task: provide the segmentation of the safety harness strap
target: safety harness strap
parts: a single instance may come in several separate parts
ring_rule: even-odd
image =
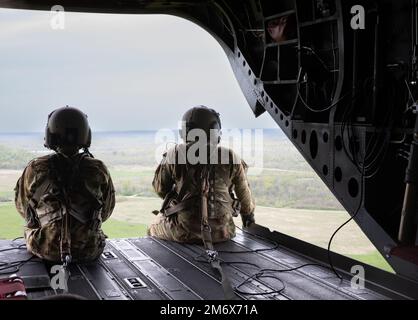
[[[60,243],[61,258],[63,266],[66,271],[72,259],[71,250],[71,237],[70,214],[69,210],[70,206],[69,201],[68,189],[71,189],[75,173],[79,170],[80,164],[84,158],[90,156],[86,153],[84,153],[79,155],[78,159],[76,161],[73,165],[72,170],[72,174],[65,183],[61,180],[58,174],[56,165],[54,160],[58,158],[51,159],[50,163],[50,167],[53,177],[56,181],[57,186],[59,189],[62,196],[63,205],[62,220]],[[59,157],[56,154],[55,157]]]
[[[187,199],[186,199],[175,205],[162,210],[163,215],[166,217],[168,217],[179,212],[189,208],[196,202],[196,196],[194,196]]]
[[[189,208],[195,203],[199,195],[193,194],[188,194],[188,187],[192,182],[194,178],[194,172],[192,168],[189,168],[188,173],[182,185],[178,194],[177,195],[176,189],[176,185],[172,185],[172,189],[165,197],[160,211],[165,217],[169,217],[179,212]],[[170,204],[175,203],[174,206]]]
[[[221,266],[221,264],[218,258],[218,253],[215,249],[213,245],[212,237],[211,232],[211,228],[208,219],[208,207],[207,207],[209,188],[209,171],[207,167],[202,169],[201,179],[202,183],[201,194],[201,214],[202,212],[201,230],[202,238],[207,257],[211,265],[211,267],[219,273],[221,277],[221,281],[224,294],[226,300],[233,300],[237,298],[232,287],[228,278],[225,274]]]

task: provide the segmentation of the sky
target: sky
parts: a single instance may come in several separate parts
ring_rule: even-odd
[[[203,104],[216,109],[220,114],[225,128],[278,128],[268,114],[255,118],[240,89],[224,51],[214,38],[199,26],[181,18],[165,15],[121,15],[78,13],[65,13],[64,29],[52,29],[51,24],[52,12],[0,9],[0,132],[39,132],[44,130],[48,113],[57,108],[68,105],[80,108],[87,114],[93,131],[115,131],[148,130],[177,127],[183,113],[190,107]]]

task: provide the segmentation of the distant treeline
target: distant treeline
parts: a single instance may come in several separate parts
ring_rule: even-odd
[[[19,149],[15,149],[1,145],[0,146],[0,169],[20,169],[24,168],[31,159],[35,157],[33,153],[23,150]]]
[[[275,134],[271,136],[267,134],[264,140],[264,153],[263,157],[264,169],[262,174],[248,176],[257,204],[261,206],[276,207],[286,207],[308,209],[342,209],[339,203],[299,153],[288,140],[280,139]],[[104,161],[111,171],[117,194],[123,196],[136,196],[156,197],[151,185],[155,168],[157,164],[154,142],[149,135],[139,136],[116,136],[110,135],[97,139],[92,150],[95,156]],[[12,147],[13,144],[11,140],[7,147],[0,144],[0,169],[23,169],[30,160],[35,157],[35,153],[22,149],[16,149]],[[7,193],[7,198],[11,197],[11,193]],[[14,185],[6,188],[12,190]]]
[[[342,210],[341,206],[332,194],[316,174],[312,172],[290,172],[274,170],[264,170],[262,174],[258,175],[250,175],[248,179],[257,205],[271,207],[284,207],[306,209],[329,210]],[[117,194],[123,196],[157,197],[152,188],[153,170],[145,169],[140,171],[113,170],[111,171]]]

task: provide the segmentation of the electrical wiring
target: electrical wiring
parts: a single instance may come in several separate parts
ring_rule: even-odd
[[[13,274],[19,272],[22,266],[31,261],[35,258],[35,256],[31,256],[30,258],[22,260],[14,261],[0,261],[0,275],[4,275]],[[5,248],[0,250],[0,253],[17,250],[26,250],[26,244],[24,243],[15,247]],[[12,240],[13,242],[19,239],[23,238],[24,237],[19,237]]]
[[[345,154],[348,158],[355,166],[360,173],[361,171],[354,150],[348,151],[345,141],[345,133],[347,127],[348,129],[347,131],[348,135],[348,141],[353,141],[352,137],[352,133],[350,133],[350,129],[352,129],[352,125],[350,120],[353,112],[355,111],[355,103],[358,99],[363,98],[367,99],[367,95],[365,96],[361,95],[365,92],[371,92],[371,88],[372,84],[372,78],[368,78],[364,80],[364,85],[360,87],[362,89],[356,89],[353,93],[352,99],[349,101],[351,102],[348,108],[345,109],[343,113],[340,128],[340,133],[342,148]]]
[[[34,256],[31,257],[25,260],[22,260],[4,263],[5,262],[0,262],[0,275],[14,274],[20,271],[21,267],[23,266],[34,259],[36,257]]]
[[[249,277],[242,282],[237,286],[234,288],[235,292],[242,295],[253,296],[261,296],[277,294],[281,294],[286,288],[284,281],[277,277],[269,275],[264,275],[264,273],[263,272],[259,272]],[[261,279],[264,278],[272,278],[279,281],[282,285],[282,287],[281,288],[277,290],[273,290],[265,292],[260,293],[250,292],[241,291],[239,288],[254,279]]]
[[[369,169],[379,157],[383,149],[385,149],[390,143],[390,130],[385,129],[386,127],[388,128],[392,128],[394,121],[393,115],[395,107],[395,102],[393,102],[393,107],[389,109],[380,131],[380,135],[376,138],[376,143],[373,149],[373,151],[374,151],[378,141],[383,137],[383,141],[382,146],[373,160],[374,161],[368,161],[371,156],[374,152],[370,152],[370,154],[366,154],[365,160],[366,166],[366,172],[370,170]],[[397,101],[397,92],[394,88],[392,92],[392,97],[394,101]],[[377,130],[375,130],[374,135],[378,134],[377,133]]]
[[[352,141],[354,134],[352,130],[352,124],[350,120],[351,116],[355,109],[355,104],[351,103],[350,107],[344,111],[341,127],[341,134],[344,151],[348,157],[355,165],[361,174],[361,188],[359,204],[353,215],[333,232],[328,242],[327,251],[328,261],[329,267],[319,264],[308,264],[293,268],[280,270],[270,269],[262,269],[257,273],[248,277],[241,284],[236,287],[238,293],[252,295],[266,295],[274,293],[280,293],[285,290],[285,286],[279,290],[263,293],[253,293],[243,292],[238,289],[253,279],[258,279],[263,276],[268,272],[272,273],[289,272],[295,271],[307,266],[318,266],[327,268],[332,270],[335,275],[341,280],[344,278],[338,273],[333,264],[331,252],[331,245],[337,233],[353,220],[360,214],[364,195],[364,179],[372,177],[379,172],[379,165],[385,158],[389,148],[390,142],[390,134],[386,128],[392,128],[394,121],[393,115],[395,107],[395,102],[388,111],[384,120],[383,125],[381,130],[375,130],[374,134],[367,144],[362,163],[357,159],[355,151],[353,149],[350,156],[345,144],[345,133],[347,128],[348,140]],[[300,83],[298,80],[297,91],[298,97],[308,110],[315,112],[324,112],[331,109],[344,99],[346,95],[344,95],[335,103],[323,109],[316,108],[314,109],[307,104],[301,96],[299,87]],[[353,98],[350,102],[354,102],[359,97],[361,92],[353,92]],[[392,92],[393,102],[397,101],[397,91],[395,87]],[[410,95],[409,98],[414,99],[410,90],[409,91]]]
[[[386,115],[382,126],[379,130],[375,128],[373,135],[368,142],[374,141],[372,149],[366,152],[363,158],[365,169],[364,178],[372,178],[379,172],[380,166],[379,164],[384,160],[389,149],[390,143],[390,132],[389,128],[393,127],[394,119],[393,115],[395,108],[395,103],[393,103],[393,107],[389,109]],[[354,103],[343,113],[341,128],[342,146],[346,155],[355,166],[360,173],[362,172],[361,166],[364,165],[356,158],[356,152],[353,145],[349,153],[347,149],[345,141],[346,132],[347,130],[348,140],[351,144],[354,139],[354,135],[352,131],[352,125],[350,119],[354,110]],[[389,86],[390,88],[394,87],[390,94],[393,101],[397,101],[397,93],[396,86]],[[371,92],[367,88],[367,82],[371,79],[366,79],[366,84],[363,90],[367,92]]]
[[[235,292],[244,295],[259,296],[273,294],[279,294],[285,290],[285,285],[283,281],[276,277],[275,278],[282,282],[283,285],[281,289],[262,293],[254,293],[242,291],[238,289],[253,279],[258,279],[269,276],[270,277],[274,276],[265,274],[270,273],[275,273],[292,272],[310,266],[320,267],[330,269],[341,281],[344,278],[338,273],[333,264],[331,252],[331,246],[334,239],[338,232],[354,219],[360,212],[363,200],[363,194],[364,180],[366,177],[366,170],[376,164],[382,153],[383,155],[387,149],[382,147],[389,145],[384,141],[388,141],[385,136],[380,148],[377,147],[380,145],[381,136],[377,136],[377,131],[374,132],[373,139],[369,140],[362,163],[362,168],[360,169],[358,160],[354,155],[351,159],[347,150],[345,150],[347,154],[359,170],[361,173],[362,188],[361,192],[361,196],[358,207],[353,215],[349,219],[336,229],[329,239],[327,248],[328,266],[322,264],[312,263],[305,264],[300,266],[288,269],[261,269],[256,273],[250,276],[235,288]],[[350,108],[343,114],[342,133],[343,139],[346,126],[349,128],[348,134],[351,135],[350,130],[352,126],[348,120],[354,110],[354,104],[351,104]],[[219,251],[219,253],[255,253],[265,251],[275,250],[280,246],[274,242],[274,247],[251,250],[227,251],[229,250]],[[353,92],[349,92],[332,105],[325,109],[330,109],[335,106],[349,94]],[[385,120],[390,119],[393,111],[393,109],[388,112]],[[359,96],[358,92],[353,95],[351,102],[355,101]],[[243,264],[247,264],[256,267],[253,263],[241,262]],[[233,261],[221,261],[225,263],[235,264]],[[373,142],[372,152],[368,153]],[[372,159],[370,162],[366,163],[366,159]],[[239,228],[245,233],[248,233],[240,228]]]
[[[339,231],[342,229],[353,220],[356,218],[361,211],[361,208],[363,204],[364,192],[364,188],[365,170],[366,168],[365,161],[363,161],[363,165],[361,175],[361,180],[360,178],[361,184],[360,199],[358,205],[358,206],[354,214],[345,222],[339,227],[335,230],[328,242],[327,251],[328,259],[330,267],[336,276],[341,280],[343,279],[341,275],[337,272],[333,264],[332,260],[331,251],[331,247],[333,240]],[[366,155],[370,146],[371,140],[370,140],[366,148]]]
[[[310,106],[303,97],[300,88],[301,82],[300,80],[302,72],[302,66],[299,70],[299,72],[298,77],[296,85],[297,93],[297,99],[301,101],[305,108],[312,112],[317,113],[323,113],[328,111],[334,108],[348,96],[353,92],[351,91],[350,91],[341,96],[339,99],[328,106],[323,108],[315,107]],[[312,53],[321,64],[323,68],[329,72],[329,69],[325,63],[320,57],[312,48],[304,46],[302,46],[299,50],[303,49],[308,51]]]
[[[221,264],[230,265],[238,264],[247,265],[251,266],[255,268],[260,269],[260,267],[256,264],[248,262],[240,261],[226,261],[220,258],[218,258]],[[209,265],[209,262],[206,257],[205,259],[205,254],[201,254],[193,258],[194,261],[204,263],[208,263]],[[199,259],[199,258],[203,258],[204,259]]]
[[[390,144],[390,136],[389,131],[384,128],[392,127],[394,120],[392,116],[394,111],[394,107],[389,109],[382,126],[380,130],[375,130],[371,139],[376,141],[375,142],[371,151],[367,152],[365,159],[366,167],[365,178],[370,178],[377,174],[379,168],[378,163],[384,159]],[[354,136],[350,119],[354,110],[355,105],[352,103],[350,107],[345,110],[342,117],[342,121],[340,129],[341,130],[340,134],[342,138],[342,146],[346,155],[355,166],[360,173],[362,170],[360,166],[361,165],[356,157],[356,152],[353,145],[350,151],[347,150],[345,140],[346,132],[347,130],[348,140],[351,144],[354,140]],[[362,91],[368,92],[372,91],[367,86],[371,84],[370,79],[365,79],[365,85]],[[392,92],[392,97],[396,100],[396,91],[394,88]]]
[[[302,84],[298,82],[297,85],[297,94],[298,98],[307,109],[312,112],[317,113],[323,113],[330,110],[335,107],[341,102],[348,96],[352,93],[351,92],[347,92],[336,101],[330,105],[322,109],[316,108],[314,108],[308,105],[309,104],[305,101],[300,92],[300,84]]]
[[[275,250],[279,248],[279,244],[277,242],[269,240],[264,239],[256,235],[254,235],[248,232],[237,226],[235,227],[240,230],[244,233],[248,234],[252,236],[260,239],[264,241],[265,242],[269,242],[274,246],[267,248],[254,249],[246,250],[240,250],[236,251],[232,250],[220,250],[216,252],[220,253],[237,254],[244,253],[254,253],[270,251]]]
[[[332,261],[331,250],[331,246],[334,239],[338,232],[342,229],[353,220],[355,219],[360,212],[363,200],[364,194],[363,190],[364,186],[364,179],[373,177],[378,171],[376,171],[372,174],[366,175],[367,169],[370,169],[371,165],[375,164],[379,158],[383,150],[383,154],[386,154],[388,144],[383,143],[382,146],[372,161],[367,164],[367,160],[370,156],[369,151],[370,146],[373,139],[368,142],[362,164],[362,168],[360,171],[358,161],[356,161],[354,155],[352,159],[348,153],[345,146],[344,137],[345,125],[346,125],[344,116],[343,123],[341,127],[342,133],[341,133],[343,145],[345,151],[347,155],[354,163],[361,173],[361,186],[360,199],[359,204],[356,210],[352,216],[340,226],[336,229],[330,238],[327,248],[327,252],[329,264],[335,275],[342,281],[342,276],[337,272],[334,266]],[[387,119],[390,119],[393,112],[393,107],[388,113],[385,122],[385,124]],[[376,142],[373,147],[372,154],[377,146],[380,139],[376,139]],[[373,138],[377,135],[377,130],[375,130]],[[352,105],[350,112],[354,109]],[[350,135],[348,140],[351,141]]]
[[[357,100],[362,92],[371,92],[367,87],[372,84],[371,78],[365,79],[365,86],[357,92],[355,89],[349,91],[342,95],[337,101],[326,107],[322,108],[310,106],[302,96],[300,87],[301,83],[300,79],[302,74],[302,68],[300,68],[296,86],[297,90],[297,98],[304,106],[308,110],[315,113],[321,113],[326,112],[336,107],[346,98],[351,95],[351,106],[344,111],[342,119],[341,130],[342,146],[346,155],[361,173],[361,170],[358,159],[356,159],[356,154],[355,150],[348,151],[345,142],[345,133],[347,128],[348,139],[351,144],[353,140],[352,125],[349,120],[355,108],[355,104],[353,102]],[[376,131],[372,139],[376,139],[376,143],[371,152],[367,156],[366,160],[367,164],[365,177],[371,177],[378,172],[374,167],[378,164],[380,159],[384,157],[388,148],[388,144],[387,143],[388,139],[387,135],[383,135],[383,142],[379,143],[382,138],[382,134],[377,136]],[[323,66],[323,67],[327,69],[325,64],[312,48],[306,47],[301,47],[301,49],[305,49],[312,53]],[[386,119],[392,119],[390,117],[393,113],[393,108],[389,110]],[[410,94],[409,98],[413,98],[412,93],[410,92],[408,84],[407,85]],[[368,161],[373,155],[374,157],[370,162]],[[373,174],[368,174],[371,170]],[[385,119],[385,124],[388,122]]]
[[[26,249],[26,244],[22,244],[17,247],[12,247],[4,249],[2,249],[1,248],[0,253],[2,252],[13,251],[13,250]]]
[[[273,247],[268,248],[264,248],[251,250],[239,250],[237,251],[221,250],[217,252],[219,253],[238,254],[243,253],[256,253],[260,252],[271,251],[276,249],[280,246],[276,243]]]
[[[280,278],[270,275],[270,273],[280,273],[291,272],[296,271],[309,266],[315,267],[319,267],[327,269],[334,271],[336,275],[340,276],[335,270],[332,265],[332,261],[330,261],[330,266],[318,263],[309,263],[301,265],[296,267],[285,269],[275,269],[261,268],[256,264],[250,262],[242,261],[227,261],[223,259],[218,258],[221,264],[230,265],[237,265],[235,264],[247,265],[259,269],[256,273],[247,277],[244,281],[235,287],[235,292],[239,294],[253,296],[261,296],[273,294],[279,294],[283,292],[286,288],[284,282]],[[238,289],[253,279],[259,279],[263,278],[274,278],[280,281],[283,285],[281,289],[267,292],[260,293],[256,293],[246,292]],[[227,253],[231,254],[242,253],[254,253],[274,250],[278,248],[279,246],[277,242],[272,241],[268,240],[275,245],[268,248],[248,250],[243,250],[235,251],[231,250],[217,251],[219,253]],[[204,263],[210,263],[207,259],[205,254],[200,254],[192,259],[197,262]],[[266,241],[266,239],[260,237],[252,234],[244,230],[237,226],[242,232],[263,240]]]
[[[296,271],[309,266],[316,267],[320,267],[330,269],[330,267],[321,264],[313,263],[309,263],[297,267],[286,269],[261,269],[256,273],[252,275],[245,279],[245,280],[235,287],[235,291],[240,294],[244,295],[259,296],[274,294],[279,294],[284,291],[286,287],[284,281],[279,278],[275,276],[270,275],[270,273],[284,273]],[[284,285],[280,289],[267,292],[259,293],[246,292],[239,290],[240,287],[254,279],[260,279],[262,278],[273,278],[280,281]]]

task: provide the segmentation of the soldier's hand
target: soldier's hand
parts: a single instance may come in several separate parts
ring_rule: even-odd
[[[243,224],[243,227],[246,228],[250,226],[255,223],[255,220],[254,213],[250,213],[252,214],[242,215],[241,216]]]

